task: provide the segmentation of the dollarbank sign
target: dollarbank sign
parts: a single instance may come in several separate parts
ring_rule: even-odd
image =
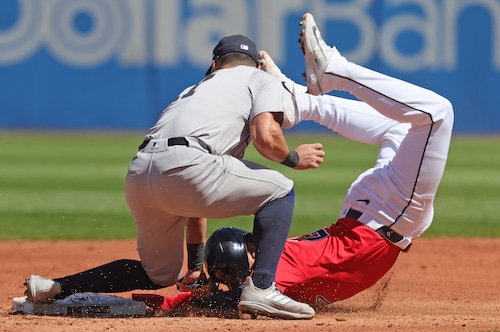
[[[299,0],[2,0],[0,8],[0,128],[19,129],[58,129],[65,128],[88,129],[143,129],[152,125],[163,108],[182,90],[200,80],[209,64],[213,47],[221,36],[240,33],[251,37],[261,49],[266,49],[285,73],[300,84],[305,63],[297,43],[299,30],[297,24],[303,12],[313,13],[325,40],[338,48],[351,61],[434,90],[451,100],[456,111],[455,132],[500,132],[500,94],[496,91],[500,85],[500,0],[355,0],[351,1]],[[314,128],[313,124],[305,123],[300,129]]]

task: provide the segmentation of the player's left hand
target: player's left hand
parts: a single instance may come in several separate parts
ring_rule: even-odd
[[[191,292],[194,297],[205,297],[213,295],[217,291],[217,287],[215,283],[211,279],[207,279],[206,274],[202,271],[188,271],[185,276],[176,282],[177,289],[182,292]],[[193,276],[197,274],[197,278]],[[195,272],[201,272],[199,273],[193,273]]]
[[[206,281],[207,279],[207,277],[203,270],[188,270],[184,276],[178,281],[181,281],[186,284],[190,284],[197,281],[197,280]]]

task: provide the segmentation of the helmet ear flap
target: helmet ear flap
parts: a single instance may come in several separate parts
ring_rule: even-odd
[[[253,243],[251,244],[255,245],[254,236],[253,238],[253,233],[248,232],[248,233],[245,234],[244,238],[246,243]]]

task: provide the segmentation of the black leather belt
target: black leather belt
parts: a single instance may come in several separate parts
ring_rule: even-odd
[[[189,147],[189,143],[185,137],[172,137],[174,138],[169,138],[167,141],[167,145],[170,146],[182,145],[185,146]],[[139,145],[138,150],[141,150],[147,146],[150,141],[149,139],[145,140],[144,140],[140,146]]]
[[[144,140],[138,148],[139,151],[143,149],[147,146],[150,141],[151,140]]]
[[[185,137],[174,137],[168,139],[167,144],[169,146],[176,146],[180,145],[189,147],[189,143]]]
[[[393,230],[389,227],[387,226],[383,226],[376,230],[376,232],[389,241],[393,243],[396,243],[402,240],[403,240],[404,237]],[[346,215],[346,217],[352,218],[356,220],[360,219],[359,218],[362,214],[362,212],[353,209],[349,209],[349,210]]]

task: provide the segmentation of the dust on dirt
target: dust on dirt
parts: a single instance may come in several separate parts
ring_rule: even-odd
[[[500,331],[500,239],[469,239],[423,238],[416,240],[410,252],[401,255],[390,273],[371,288],[351,298],[319,309],[314,319],[299,321],[270,319],[263,317],[249,320],[224,317],[183,317],[97,318],[55,317],[15,314],[11,309],[12,298],[22,296],[25,289],[23,285],[24,279],[32,273],[51,278],[65,276],[121,258],[138,259],[134,240],[110,241],[0,241],[0,250],[2,258],[2,270],[0,282],[0,331],[129,331],[230,331],[284,331],[289,330],[312,331],[388,331]],[[174,286],[148,293],[174,295],[176,291]],[[132,292],[117,294],[129,298]]]

